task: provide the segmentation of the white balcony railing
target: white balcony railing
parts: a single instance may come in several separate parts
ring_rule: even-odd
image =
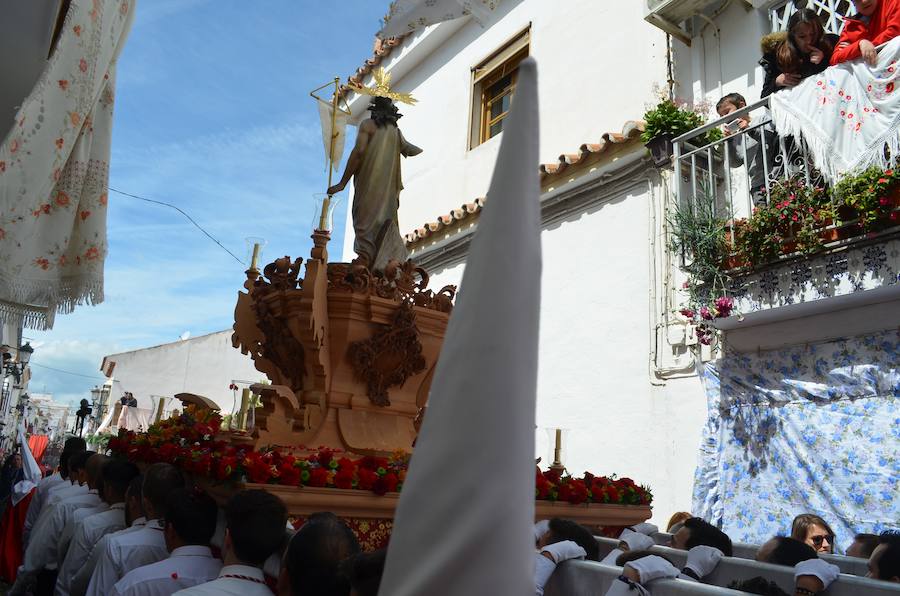
[[[769,204],[772,184],[779,180],[802,175],[808,185],[820,182],[809,162],[806,145],[802,139],[784,138],[776,135],[768,110],[770,98],[766,97],[673,139],[673,159],[676,176],[675,185],[676,200],[679,205],[691,204],[700,196],[707,200],[713,200],[718,214],[728,221],[732,244],[734,240],[734,220],[749,217],[756,205]],[[746,127],[718,140],[706,144],[705,139],[708,132],[746,117],[750,122]]]

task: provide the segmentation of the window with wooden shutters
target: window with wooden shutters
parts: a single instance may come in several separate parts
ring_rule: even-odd
[[[469,148],[475,147],[502,132],[504,121],[508,113],[515,90],[519,63],[529,55],[530,28],[517,35],[472,70],[473,104]]]

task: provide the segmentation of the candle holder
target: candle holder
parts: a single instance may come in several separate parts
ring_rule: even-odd
[[[340,195],[329,195],[325,193],[315,193],[313,195],[315,206],[313,217],[313,228],[315,232],[321,232],[330,233],[333,228],[333,218],[335,209],[341,199]]]
[[[568,429],[558,428],[546,428],[548,439],[548,456],[546,460],[549,465],[549,470],[558,471],[561,475],[566,469],[563,463],[565,453],[564,446],[568,433]]]
[[[267,241],[261,237],[250,236],[245,238],[246,246],[245,262],[249,262],[249,270],[258,272],[259,270],[258,266],[264,249],[267,245]]]

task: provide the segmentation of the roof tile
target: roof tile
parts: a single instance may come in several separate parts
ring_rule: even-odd
[[[625,143],[640,136],[646,125],[643,121],[626,121],[621,133],[609,132],[603,134],[599,143],[586,143],[581,145],[578,153],[564,154],[560,155],[557,162],[539,165],[542,186],[551,180],[555,176],[560,175],[564,170],[581,162],[590,156],[602,153],[612,145]],[[447,214],[438,216],[437,221],[427,222],[412,232],[404,235],[407,245],[429,238],[432,234],[461,220],[472,214],[480,212],[486,202],[486,197],[481,197],[470,203],[465,203],[459,208],[453,209]]]

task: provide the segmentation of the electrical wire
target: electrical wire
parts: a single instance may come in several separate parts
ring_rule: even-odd
[[[29,363],[29,366],[33,366],[71,375],[76,376],[93,379],[100,380],[106,380],[106,378],[97,376],[87,375],[43,365],[34,363]]]
[[[198,229],[239,263],[244,266],[245,263],[202,227],[189,215],[180,208],[175,205],[165,202],[144,197],[116,189],[112,187],[108,187],[109,190],[118,194],[150,203],[165,206],[173,209],[179,212],[186,218]]]

